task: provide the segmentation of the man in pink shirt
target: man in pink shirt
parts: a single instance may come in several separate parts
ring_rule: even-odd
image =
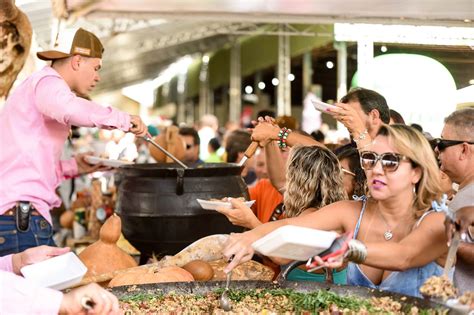
[[[100,70],[103,46],[95,35],[80,28],[69,43],[65,42],[54,50],[42,52],[37,54],[40,59],[53,61],[50,65],[33,74],[20,84],[7,100],[6,104],[0,115],[0,256],[20,252],[28,248],[40,245],[54,245],[52,238],[52,224],[50,210],[62,204],[60,198],[56,195],[55,190],[63,179],[97,170],[100,166],[91,166],[83,159],[83,155],[77,155],[71,160],[60,160],[61,151],[70,131],[71,126],[96,127],[107,129],[120,129],[141,136],[146,135],[146,127],[139,117],[80,98],[76,95],[88,95],[100,79],[98,72]]]
[[[64,254],[69,251],[69,248],[59,248],[44,246],[29,249],[21,253],[0,257],[0,314],[86,314],[87,310],[82,305],[85,298],[89,298],[93,303],[92,311],[96,314],[119,314],[118,300],[115,296],[94,283],[74,290],[66,294],[59,291],[47,288],[41,288],[30,282],[20,276],[20,269],[24,266],[36,263],[55,256]]]

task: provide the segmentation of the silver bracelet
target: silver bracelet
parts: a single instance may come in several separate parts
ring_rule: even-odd
[[[353,139],[356,144],[360,141],[366,139],[366,138],[368,134],[368,129],[366,129],[362,132],[361,132],[357,138],[353,138]]]
[[[362,263],[366,260],[367,254],[367,249],[365,245],[361,242],[357,240],[353,239],[351,239],[348,243],[348,250],[345,255],[345,258],[353,262],[358,264]]]

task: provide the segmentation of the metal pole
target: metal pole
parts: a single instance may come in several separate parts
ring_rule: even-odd
[[[199,95],[199,108],[198,112],[199,116],[198,119],[203,116],[209,112],[209,104],[210,100],[209,95],[209,83],[208,72],[209,56],[205,54],[202,58],[202,62],[201,67],[199,78],[200,82]]]
[[[229,121],[238,122],[240,121],[241,109],[242,109],[241,94],[241,49],[240,42],[237,40],[234,44],[231,49],[230,60],[230,79],[229,102]]]
[[[288,75],[290,72],[290,39],[289,35],[279,35],[278,50],[278,76],[279,84],[277,88],[278,93],[277,102],[277,112],[279,116],[284,115],[291,115],[291,83],[288,79]],[[280,31],[284,31],[284,26],[280,24]]]
[[[186,83],[187,75],[186,71],[184,71],[178,74],[177,85],[177,91],[178,95],[177,100],[178,100],[177,105],[177,120],[178,124],[186,121],[186,106],[185,102],[186,96]]]
[[[358,69],[357,67],[358,75],[358,86],[370,89],[372,89],[373,85],[372,64],[374,56],[374,48],[373,41],[367,40],[359,40],[357,43],[357,59],[358,65],[357,63]]]
[[[335,42],[334,45],[337,51],[337,100],[339,101],[343,96],[347,94],[347,46],[345,42]]]
[[[310,89],[312,84],[312,77],[313,73],[312,64],[312,55],[311,51],[303,54],[302,76],[303,87],[302,92],[302,99],[305,99],[304,98]]]

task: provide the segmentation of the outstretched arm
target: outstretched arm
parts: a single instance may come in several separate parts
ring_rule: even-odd
[[[382,242],[384,243],[367,243],[367,257],[364,264],[374,267],[384,269],[402,271],[411,268],[423,266],[430,262],[434,261],[447,252],[447,239],[444,230],[444,215],[440,213],[434,213],[425,217],[418,227],[398,243]]]

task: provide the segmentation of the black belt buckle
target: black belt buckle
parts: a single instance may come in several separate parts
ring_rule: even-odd
[[[17,229],[21,232],[25,232],[28,230],[29,226],[30,217],[31,213],[30,212],[31,206],[30,202],[25,202],[21,201],[17,204],[15,213],[16,217],[16,223]]]

